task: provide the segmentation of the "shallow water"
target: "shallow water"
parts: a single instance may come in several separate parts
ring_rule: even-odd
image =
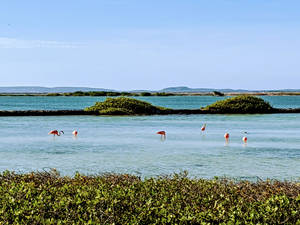
[[[19,172],[25,172],[52,168],[56,168],[64,175],[74,175],[75,171],[87,174],[94,174],[106,172],[128,173],[146,177],[183,171],[187,170],[191,176],[210,178],[216,176],[226,176],[254,180],[258,177],[264,179],[269,178],[295,180],[300,177],[300,114],[272,114],[270,115],[184,115],[120,117],[82,116],[16,117],[0,117],[0,172],[7,169]],[[53,129],[65,130],[65,135],[55,138],[47,133]],[[155,134],[158,130],[166,130],[167,136],[166,141],[161,141],[159,135]],[[230,142],[226,144],[223,136],[225,132],[230,132]],[[242,143],[242,138],[246,130],[248,141],[247,145]],[[80,132],[76,140],[71,133],[75,128]],[[202,123],[208,124],[205,132],[201,132]]]

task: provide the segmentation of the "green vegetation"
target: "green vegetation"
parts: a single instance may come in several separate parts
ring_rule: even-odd
[[[59,95],[66,96],[136,96],[136,94],[127,92],[114,92],[98,91],[92,91],[88,92],[76,91],[77,92],[67,93],[63,93]]]
[[[300,224],[300,183],[269,181],[262,181],[255,183],[244,181],[236,182],[224,179],[214,179],[210,180],[200,179],[190,179],[184,174],[146,179],[142,180],[138,177],[126,174],[122,175],[110,174],[99,176],[84,176],[77,173],[74,178],[66,177],[60,177],[56,170],[50,172],[19,174],[6,171],[0,175],[0,218],[1,224],[126,224],[254,224]]]
[[[150,93],[152,92],[131,93],[133,92],[116,92],[98,91],[91,91],[87,92],[79,91],[75,91],[77,92],[61,93],[49,93],[45,95],[48,96],[174,96],[174,94],[172,93],[158,92]]]
[[[269,103],[264,101],[263,99],[257,97],[245,95],[241,95],[243,96],[238,96],[223,100],[218,101],[208,106],[203,109],[212,113],[267,113],[272,111],[273,109]]]
[[[103,102],[96,102],[94,106],[89,107],[84,110],[86,111],[93,112],[97,113],[101,115],[144,115],[159,114],[168,110],[171,110],[166,108],[154,106],[147,102],[131,98],[122,97],[119,97],[115,98],[108,98]]]
[[[150,96],[153,95],[149,92],[141,92],[140,95],[143,96]]]
[[[176,94],[172,93],[161,92],[157,92],[152,95],[159,96],[173,96]]]
[[[112,108],[114,107],[110,108],[104,109],[97,111],[100,113],[98,114],[105,115],[130,115],[135,114],[132,111],[124,108]]]
[[[174,94],[173,93],[159,92],[149,93],[151,92],[142,92],[141,91],[140,96],[174,96]]]
[[[117,98],[108,98],[103,102],[98,102],[93,106],[86,108],[85,111],[90,112],[94,112],[100,115],[148,115],[157,114],[180,113],[186,113],[190,111],[177,109],[177,110],[170,109],[154,106],[149,103],[135,99],[123,97],[119,97]],[[249,96],[239,96],[219,101],[216,102],[200,110],[204,113],[268,113],[274,111],[270,104],[266,102],[262,99],[257,97]]]
[[[47,96],[62,96],[62,94],[58,93],[48,93]]]

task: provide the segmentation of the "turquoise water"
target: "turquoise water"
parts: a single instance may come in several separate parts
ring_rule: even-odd
[[[92,105],[96,102],[105,100],[106,97],[86,97],[80,96],[78,97],[74,96],[64,97],[60,96],[60,97],[39,96],[35,97],[29,96],[0,96],[0,110],[40,110],[45,109],[49,110],[70,109],[82,109]],[[172,96],[168,97],[135,97],[135,98],[149,102],[155,105],[173,108],[183,108],[190,109],[203,107],[212,103],[218,100],[224,99],[226,97],[202,96]],[[300,108],[300,96],[260,96],[264,99],[271,103],[272,106],[280,108]]]
[[[94,174],[107,172],[128,173],[146,177],[183,171],[187,170],[191,176],[210,178],[216,176],[226,176],[254,180],[258,177],[264,179],[269,178],[295,180],[300,178],[300,114],[272,114],[270,115],[184,115],[121,117],[78,116],[28,117],[0,117],[0,172],[7,169],[19,172],[25,172],[52,168],[56,168],[64,175],[74,175],[75,171],[87,174]],[[86,106],[96,99],[88,97],[51,97],[47,104],[46,97],[24,97],[23,102],[21,97],[1,97],[1,107],[5,106],[20,109],[40,109],[48,104],[54,109],[60,108],[64,109],[73,106]],[[213,97],[185,97],[155,97],[146,99],[159,105],[177,108],[194,108],[193,105],[204,104],[219,98]],[[283,98],[279,97],[271,97],[274,104],[287,107],[299,107],[300,98],[296,97]],[[47,133],[53,129],[64,130],[66,134],[55,138]],[[156,132],[164,129],[167,133],[166,141],[162,141]],[[230,143],[225,143],[223,136],[225,132],[230,132]],[[248,141],[247,145],[242,143],[242,138],[246,130]],[[78,138],[72,137],[72,132],[76,128],[79,132]],[[202,123],[208,124],[205,132],[201,132]]]

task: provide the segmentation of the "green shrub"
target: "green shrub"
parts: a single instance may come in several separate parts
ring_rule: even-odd
[[[174,96],[174,94],[172,93],[161,92],[157,92],[153,95],[158,96]]]
[[[133,115],[144,114],[148,115],[160,113],[161,112],[167,110],[166,108],[154,106],[147,102],[131,98],[122,97],[119,97],[115,98],[108,98],[103,102],[96,102],[94,106],[89,107],[84,110],[86,111],[90,111],[97,112],[100,114],[105,115],[106,111],[108,114],[106,115],[115,115],[111,113],[119,113],[124,112],[124,115]],[[115,114],[118,115],[123,115],[121,114]]]
[[[89,94],[87,95],[92,96],[106,96],[106,92],[102,91],[92,91],[87,93]]]
[[[102,115],[130,115],[135,114],[130,110],[129,110],[122,108],[107,108],[109,109],[104,109],[99,111],[99,114]]]
[[[210,180],[200,179],[190,179],[184,174],[176,174],[172,176],[152,178],[142,180],[138,177],[126,174],[122,175],[110,174],[99,176],[84,176],[77,173],[74,178],[66,177],[60,177],[56,171],[39,173],[17,174],[6,171],[0,175],[0,218],[1,224],[126,224],[300,224],[300,183],[272,181],[263,181],[252,183],[247,181],[235,182],[224,179],[214,179]]]
[[[47,93],[46,96],[62,96],[62,94],[58,93]]]
[[[140,96],[151,96],[153,95],[149,92],[142,92],[141,91]]]
[[[119,92],[106,92],[106,96],[119,96],[122,94]]]
[[[138,96],[138,94],[129,92],[121,92],[121,96]]]
[[[260,98],[252,96],[243,95],[243,96],[232,97],[232,98],[227,99],[218,101],[204,108],[204,110],[206,110],[215,113],[266,113],[271,112],[273,108],[271,106],[269,103]]]
[[[86,96],[87,94],[87,92],[79,91],[77,91],[71,94],[74,96]]]

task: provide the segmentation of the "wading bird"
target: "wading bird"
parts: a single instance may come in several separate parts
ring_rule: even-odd
[[[229,138],[229,133],[225,133],[224,136],[225,140],[228,140]]]
[[[155,134],[160,134],[161,135],[161,139],[165,140],[166,138],[166,132],[164,131],[159,131]]]
[[[59,131],[58,133],[58,130],[52,130],[47,134],[53,134],[55,137],[55,135],[60,136],[62,134],[64,134],[64,131]]]

